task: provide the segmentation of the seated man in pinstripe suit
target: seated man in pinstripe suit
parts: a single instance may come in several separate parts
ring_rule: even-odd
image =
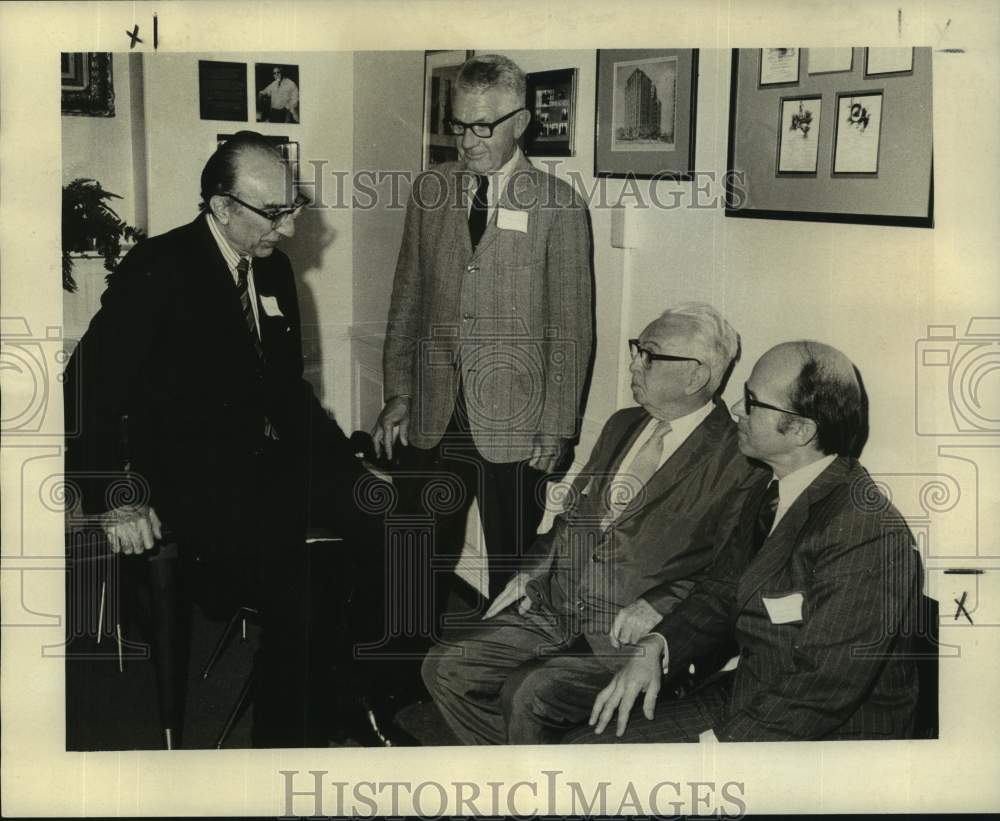
[[[566,741],[692,741],[706,737],[726,741],[905,738],[912,734],[918,690],[915,662],[905,654],[912,641],[921,586],[921,562],[908,527],[857,460],[867,435],[867,403],[859,372],[841,351],[816,342],[791,342],[771,348],[755,365],[737,409],[739,445],[744,454],[769,465],[773,473],[749,493],[738,527],[707,578],[639,644],[640,651],[597,696],[589,722],[597,731],[581,730]],[[654,711],[662,677],[685,669],[693,658],[734,637],[740,649],[736,673]],[[640,695],[646,720],[629,723],[631,710]],[[601,735],[617,711],[617,732]]]

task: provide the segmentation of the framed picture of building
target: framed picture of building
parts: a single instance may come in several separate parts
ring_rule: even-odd
[[[698,49],[617,49],[598,50],[595,146],[595,177],[691,180],[694,168]]]
[[[531,73],[526,76],[526,107],[533,116],[524,136],[524,151],[527,156],[558,156],[567,157],[575,155],[575,125],[577,68]]]

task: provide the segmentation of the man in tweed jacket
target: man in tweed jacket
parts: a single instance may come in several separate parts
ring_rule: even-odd
[[[815,342],[782,343],[757,361],[738,407],[740,448],[748,456],[766,463],[774,473],[749,494],[739,527],[708,578],[639,644],[641,650],[595,700],[590,722],[601,735],[617,710],[617,732],[596,736],[590,731],[566,739],[569,741],[693,741],[704,736],[724,741],[907,738],[913,732],[918,686],[913,658],[908,656],[921,589],[921,562],[904,521],[856,459],[867,435],[867,408],[860,375],[840,351]],[[734,636],[741,652],[734,675],[676,702],[665,703],[653,714],[662,674],[682,670],[693,657]],[[630,709],[643,693],[643,711],[648,721],[637,719],[629,727]]]
[[[546,475],[565,463],[576,432],[593,339],[591,245],[586,206],[569,185],[531,166],[515,142],[529,124],[523,73],[511,60],[498,55],[477,55],[460,69],[447,130],[455,136],[459,162],[442,164],[416,178],[410,196],[392,294],[383,356],[385,405],[372,432],[376,450],[392,456],[396,439],[409,446],[403,466],[417,473],[455,483],[456,504],[435,512],[436,554],[457,563],[464,541],[464,516],[473,497],[478,501],[489,558],[489,595],[495,597],[512,574],[542,519]],[[401,498],[423,501],[423,481],[410,488],[401,480]],[[439,610],[443,579],[435,578]]]

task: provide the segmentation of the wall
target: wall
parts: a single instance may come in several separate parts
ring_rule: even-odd
[[[299,142],[303,178],[309,183],[322,174],[322,199],[335,206],[336,198],[331,182],[352,170],[353,59],[351,53],[265,53],[114,55],[114,76],[117,107],[115,119],[63,117],[63,181],[79,176],[97,177],[108,189],[125,196],[117,210],[130,223],[136,216],[152,235],[191,221],[197,214],[199,176],[205,161],[216,145],[216,137],[250,127],[266,134],[281,134]],[[281,246],[291,258],[297,274],[307,375],[324,405],[349,429],[351,421],[351,396],[349,331],[352,314],[352,223],[347,201],[336,207],[307,209],[296,222],[296,235]],[[249,123],[200,120],[198,104],[198,60],[247,62]],[[257,61],[297,63],[300,73],[302,124],[254,123],[253,63]],[[67,316],[74,328],[85,322],[96,308],[102,286],[98,283],[80,295],[66,296]]]

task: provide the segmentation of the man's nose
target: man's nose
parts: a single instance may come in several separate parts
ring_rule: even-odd
[[[295,232],[295,216],[289,216],[282,221],[276,228],[277,232],[286,238],[290,238],[294,236]]]
[[[731,407],[731,413],[735,416],[741,419],[747,417],[744,399],[740,397]]]
[[[632,355],[630,360],[629,367],[630,372],[635,373],[639,373],[643,371],[644,367],[642,363],[642,357],[638,355]]]
[[[468,149],[473,147],[481,141],[481,138],[477,137],[470,128],[466,128],[461,140],[461,145],[463,149]]]

